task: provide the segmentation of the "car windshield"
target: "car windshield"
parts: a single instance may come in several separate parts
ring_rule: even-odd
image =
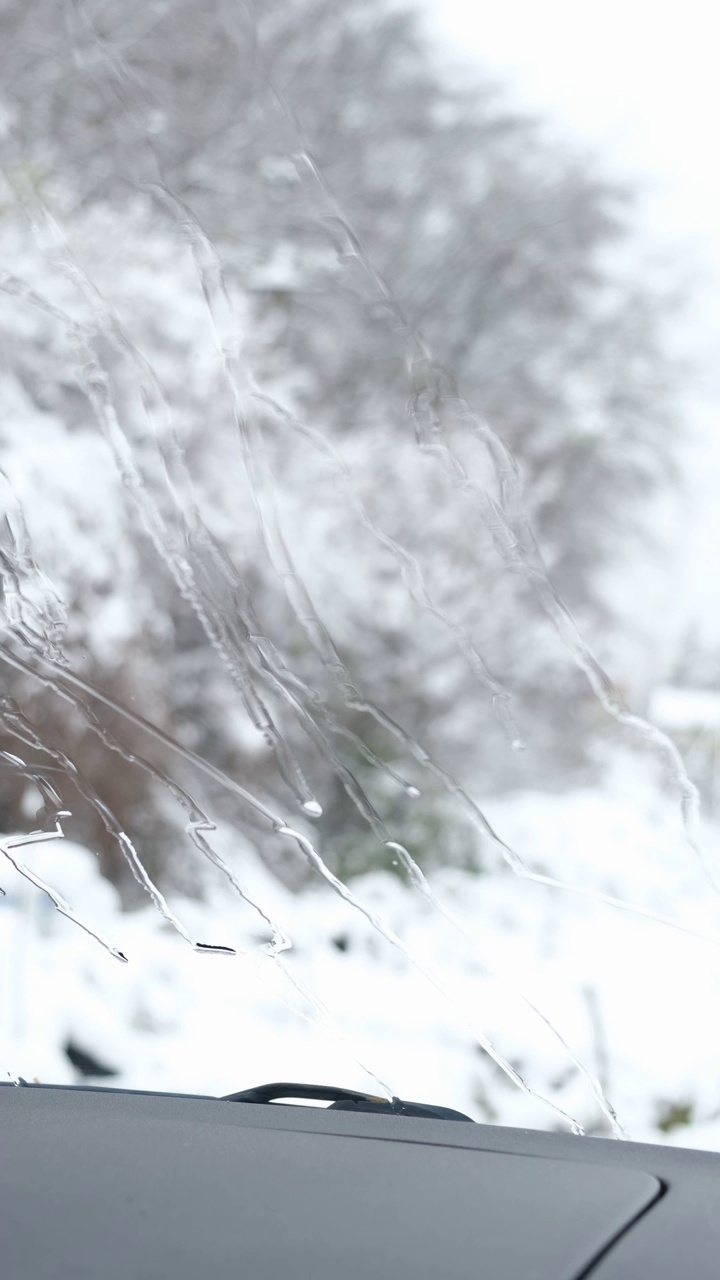
[[[717,409],[718,192],[712,160],[718,97],[707,9],[684,5],[682,23],[638,0],[590,16],[561,0],[510,0],[493,15],[460,3],[311,0],[0,0],[0,1068],[5,1080],[228,1095],[273,1080],[301,1081],[450,1107],[486,1123],[720,1148],[714,1009],[719,957],[720,638]]]

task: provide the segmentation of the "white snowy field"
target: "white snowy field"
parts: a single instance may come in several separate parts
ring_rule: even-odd
[[[479,1120],[518,1126],[568,1128],[561,1111],[589,1132],[611,1134],[608,1099],[630,1137],[720,1150],[720,1037],[715,1010],[720,971],[720,898],[683,835],[675,797],[661,794],[629,764],[603,787],[561,795],[515,794],[485,805],[495,827],[536,874],[563,881],[581,893],[520,879],[509,870],[479,876],[448,870],[431,878],[435,903],[388,871],[353,880],[350,891],[399,941],[393,945],[356,909],[323,884],[298,896],[290,893],[262,867],[248,844],[228,830],[219,831],[215,846],[230,860],[247,894],[293,942],[277,961],[263,951],[271,935],[261,916],[218,880],[207,880],[205,902],[172,900],[173,909],[196,940],[236,947],[236,958],[194,952],[153,907],[122,913],[113,888],[99,877],[92,853],[62,840],[22,850],[28,865],[63,894],[77,914],[129,957],[124,965],[54,909],[48,899],[5,864],[0,879],[7,896],[0,901],[0,1066],[7,1075],[67,1084],[80,1080],[63,1049],[68,1041],[118,1072],[110,1082],[125,1087],[221,1094],[270,1080],[330,1082],[377,1092],[378,1083],[399,1096],[458,1107]],[[598,896],[620,898],[648,915],[621,910]],[[708,860],[717,846],[718,830],[705,829]],[[516,1071],[530,1092],[509,1078]]]

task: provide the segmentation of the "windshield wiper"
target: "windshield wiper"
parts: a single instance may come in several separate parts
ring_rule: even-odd
[[[389,1099],[336,1086],[281,1082],[262,1085],[224,1096],[223,1100],[237,1102],[266,1104],[281,1099],[289,1100],[296,1099],[330,1101],[329,1110],[360,1111],[411,1117],[433,1118],[474,1123],[470,1117],[458,1111],[446,1107],[406,1101],[396,1097]]]
[[[364,1112],[410,1117],[431,1118],[475,1123],[472,1118],[458,1111],[446,1107],[408,1101],[395,1097],[391,1099],[330,1085],[318,1085],[302,1083],[270,1083],[223,1096],[165,1092],[161,1090],[149,1090],[79,1084],[68,1085],[31,1081],[18,1077],[12,1080],[0,1080],[0,1087],[42,1089],[91,1093],[106,1093],[151,1096],[210,1101],[226,1101],[261,1104],[271,1104],[277,1100],[299,1099],[330,1102],[329,1110]]]

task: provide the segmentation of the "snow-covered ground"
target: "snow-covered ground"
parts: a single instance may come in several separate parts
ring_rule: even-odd
[[[351,892],[398,940],[391,944],[363,914],[323,884],[298,896],[290,893],[265,869],[244,840],[229,830],[217,832],[216,847],[231,861],[247,895],[292,939],[293,947],[276,960],[264,952],[271,935],[262,917],[219,880],[207,881],[204,902],[173,900],[172,906],[194,938],[237,947],[237,958],[195,953],[152,906],[124,914],[112,887],[99,877],[93,854],[63,840],[23,850],[29,865],[62,892],[77,913],[128,956],[125,966],[54,909],[48,900],[5,864],[0,877],[7,894],[0,902],[0,1067],[9,1073],[67,1084],[79,1079],[62,1048],[69,1041],[119,1072],[113,1082],[128,1087],[223,1093],[275,1079],[333,1082],[377,1092],[377,1082],[402,1096],[455,1106],[483,1121],[565,1129],[564,1111],[590,1132],[612,1132],[596,1091],[599,1082],[627,1132],[636,1139],[720,1149],[720,1038],[715,1011],[720,971],[720,899],[682,833],[677,803],[671,795],[662,796],[629,765],[600,788],[559,795],[514,794],[487,804],[486,811],[500,833],[536,874],[564,881],[580,893],[518,878],[509,869],[477,876],[458,871],[435,873],[431,886],[436,903],[388,870],[352,881]],[[617,897],[648,913],[645,917],[613,906],[596,895]],[[705,831],[709,859],[717,845],[717,830]],[[531,1092],[525,1093],[506,1072],[516,1070]],[[683,928],[676,929],[652,916],[668,917]]]

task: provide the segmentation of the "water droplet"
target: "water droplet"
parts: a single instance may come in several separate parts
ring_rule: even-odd
[[[321,817],[323,812],[322,807],[316,800],[312,799],[303,803],[302,806],[303,811],[309,816],[318,818]]]
[[[512,739],[511,746],[512,750],[517,751],[522,751],[526,749],[526,745],[523,740],[519,738]]]
[[[419,789],[415,786],[409,783],[406,787],[406,793],[409,798],[416,799],[420,797],[421,793]]]

